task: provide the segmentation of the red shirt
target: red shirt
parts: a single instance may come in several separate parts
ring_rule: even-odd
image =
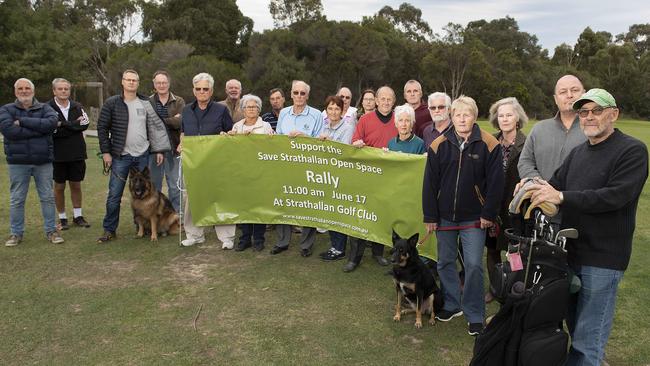
[[[352,142],[362,139],[367,146],[379,148],[387,147],[389,140],[397,135],[398,131],[395,125],[394,116],[393,114],[387,123],[383,123],[378,117],[375,111],[363,115],[360,118],[352,138]]]

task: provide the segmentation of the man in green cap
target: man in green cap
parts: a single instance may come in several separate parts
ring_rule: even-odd
[[[580,126],[588,140],[571,151],[563,163],[548,182],[541,181],[533,187],[532,206],[545,201],[560,205],[562,213],[562,228],[578,228],[579,239],[569,239],[567,245],[569,265],[582,282],[582,288],[570,300],[567,322],[572,341],[566,365],[601,365],[612,324],[618,285],[629,263],[638,201],[648,175],[648,151],[644,143],[623,133],[614,127],[619,111],[615,99],[604,89],[591,89],[574,102],[573,107],[580,119]]]

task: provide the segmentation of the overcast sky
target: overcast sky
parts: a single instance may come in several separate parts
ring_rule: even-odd
[[[442,33],[442,29],[448,22],[459,23],[466,26],[469,21],[482,19],[489,20],[511,16],[517,21],[521,30],[537,36],[540,45],[552,54],[555,47],[562,43],[574,45],[580,33],[588,26],[595,31],[609,31],[613,36],[627,31],[631,24],[650,22],[650,7],[647,0],[624,0],[620,1],[584,0],[567,1],[563,0],[505,0],[410,0],[409,3],[422,10],[424,19],[436,33]],[[361,0],[322,0],[324,13],[329,20],[343,20],[360,21],[362,17],[373,15],[385,4],[397,9],[404,0],[383,0],[379,1]],[[260,32],[274,27],[268,8],[269,0],[236,0],[243,14],[253,19],[255,23],[254,29]]]

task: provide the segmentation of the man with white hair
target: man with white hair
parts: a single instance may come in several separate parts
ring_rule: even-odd
[[[310,86],[302,80],[294,80],[292,83],[291,94],[293,105],[282,109],[279,115],[278,121],[276,129],[277,134],[284,135],[291,137],[303,136],[310,137],[319,137],[323,126],[323,118],[321,112],[306,104],[309,98]],[[288,249],[292,231],[291,225],[276,225],[277,242],[271,250],[269,254],[276,255]],[[316,234],[316,228],[304,227],[301,234],[300,245],[302,258],[311,256]]]
[[[40,201],[46,237],[51,243],[56,244],[65,242],[56,229],[52,174],[53,170],[52,163],[54,159],[52,135],[57,127],[58,118],[56,113],[49,105],[38,102],[35,98],[34,84],[27,78],[19,78],[14,85],[16,101],[0,107],[0,131],[4,137],[4,146],[10,182],[10,236],[4,244],[9,247],[16,246],[22,241],[24,230],[24,208],[30,179],[33,175]]]
[[[242,85],[240,81],[236,79],[229,79],[225,85],[226,99],[219,102],[221,104],[227,107],[231,117],[234,124],[244,118],[243,114],[240,107],[240,101],[242,93]]]
[[[54,192],[56,207],[59,218],[61,229],[66,231],[69,227],[65,207],[65,189],[67,180],[70,189],[70,194],[73,207],[73,222],[75,226],[87,228],[90,226],[83,216],[81,183],[85,177],[87,153],[83,132],[89,125],[89,120],[80,103],[70,99],[71,82],[62,78],[55,78],[52,83],[54,98],[47,103],[58,113],[58,126],[53,136],[54,146],[54,160],[53,164]]]
[[[415,110],[415,124],[413,130],[416,135],[421,138],[423,137],[423,129],[431,123],[431,117],[428,111],[427,106],[422,100],[423,94],[421,84],[416,80],[408,80],[404,86],[404,100]]]
[[[428,100],[428,107],[430,116],[433,123],[427,125],[422,132],[425,148],[428,148],[434,140],[444,133],[450,128],[451,124],[450,110],[451,106],[451,98],[446,93],[440,92],[436,92],[429,95]]]
[[[185,106],[181,114],[181,142],[177,150],[182,151],[182,144],[184,136],[194,136],[217,135],[230,131],[233,126],[231,116],[223,104],[212,101],[214,79],[209,73],[199,73],[193,77],[193,93],[195,97],[195,101]],[[182,241],[181,245],[187,247],[203,243],[205,239],[203,228],[194,225],[189,205],[189,200],[186,193],[185,202],[184,226],[186,235],[186,239]],[[236,225],[215,225],[214,229],[218,238],[222,243],[222,249],[233,249],[236,230]]]

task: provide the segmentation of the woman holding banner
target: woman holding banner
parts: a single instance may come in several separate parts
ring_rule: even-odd
[[[228,135],[233,135],[242,134],[246,135],[251,134],[263,134],[272,135],[274,132],[270,124],[262,120],[260,116],[262,106],[262,102],[260,98],[249,93],[241,98],[240,106],[245,118],[235,123],[232,130],[228,131]],[[241,235],[234,251],[243,251],[252,246],[253,251],[260,251],[264,249],[265,235],[266,224],[249,224],[239,224],[241,231]]]
[[[327,116],[324,120],[324,126],[321,133],[320,138],[324,140],[330,140],[346,144],[350,144],[354,131],[354,126],[349,122],[342,119],[343,110],[344,106],[344,102],[340,96],[328,96],[325,100],[326,109],[325,110]],[[325,261],[333,261],[345,258],[345,249],[347,242],[347,235],[330,230],[329,231],[331,246],[328,251],[319,254],[320,258]]]
[[[423,140],[417,136],[412,132],[415,122],[415,111],[408,103],[395,108],[394,112],[395,118],[395,124],[398,130],[398,135],[391,139],[388,143],[387,150],[394,151],[413,154],[424,154],[426,150],[425,149]]]

